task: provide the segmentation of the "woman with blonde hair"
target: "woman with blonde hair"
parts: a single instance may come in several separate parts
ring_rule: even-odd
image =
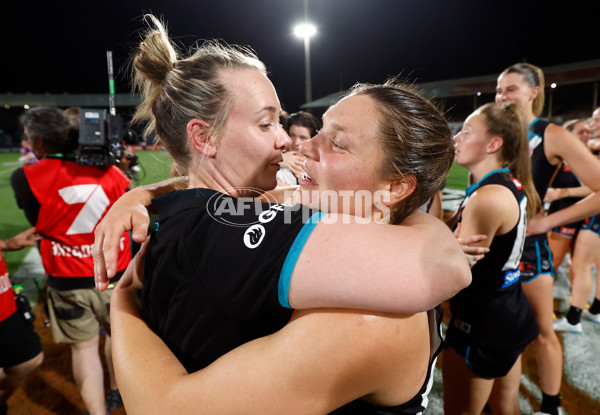
[[[541,412],[553,415],[560,414],[560,388],[562,377],[563,354],[561,345],[553,328],[553,270],[552,259],[547,240],[547,232],[554,227],[584,219],[600,212],[600,162],[592,155],[581,141],[562,127],[539,118],[544,107],[544,75],[539,67],[526,63],[519,63],[506,68],[497,79],[496,98],[497,103],[513,102],[517,104],[528,127],[533,179],[539,197],[543,199],[555,170],[561,161],[566,161],[580,180],[592,190],[592,195],[569,207],[548,215],[541,212],[529,222],[522,261],[521,279],[523,288],[534,311],[540,332],[534,343],[536,352],[542,397]]]
[[[306,160],[298,197],[312,208],[252,202],[251,209],[243,208],[249,197],[274,188],[282,150],[290,142],[278,123],[280,108],[275,90],[265,74],[264,66],[251,52],[211,42],[200,47],[188,58],[180,60],[170,46],[163,25],[151,18],[153,27],[136,52],[134,66],[145,98],[137,117],[146,120],[179,164],[187,168],[190,188],[161,196],[152,202],[160,214],[146,252],[142,299],[145,317],[160,339],[152,336],[129,296],[131,287],[123,284],[111,307],[115,314],[119,379],[128,411],[172,413],[191,412],[232,412],[264,413],[268,406],[272,412],[325,413],[364,396],[368,404],[397,407],[409,402],[413,409],[422,403],[439,343],[439,316],[431,309],[469,283],[468,269],[462,251],[450,232],[434,217],[414,211],[438,190],[451,164],[453,152],[449,127],[438,109],[410,89],[399,86],[357,86],[348,97],[327,112],[323,131],[303,146]],[[269,376],[253,371],[258,358],[246,358],[232,367],[251,365],[242,371],[218,370],[208,389],[194,381],[207,375],[184,375],[208,366],[225,353],[262,336],[276,332],[288,322],[295,308],[312,309],[320,307],[352,308],[412,314],[394,317],[344,311],[323,313],[323,326],[309,325],[317,311],[296,320],[282,332],[257,343],[268,363],[257,366],[265,371],[284,371]],[[94,249],[98,266],[97,281],[102,289],[113,268],[110,249],[106,250],[104,263],[98,254],[112,245],[111,229],[129,227],[131,214],[116,210],[102,223]],[[134,236],[147,224],[147,216],[134,214]],[[135,189],[122,200],[122,205],[140,195],[145,202],[148,189]],[[383,340],[345,349],[349,336],[359,342],[375,340],[374,332]],[[299,375],[304,366],[293,363],[306,356],[302,361],[323,371]],[[289,387],[289,380],[313,378],[311,383],[302,382],[303,389]],[[386,366],[412,369],[390,371],[385,380],[377,375]],[[437,254],[433,260],[428,252],[435,243]],[[310,358],[312,352],[326,353],[319,359]],[[375,355],[376,344],[387,352]],[[339,381],[351,375],[352,385]],[[252,388],[235,388],[237,381]],[[333,399],[331,387],[340,389]],[[140,354],[139,341],[145,342]]]

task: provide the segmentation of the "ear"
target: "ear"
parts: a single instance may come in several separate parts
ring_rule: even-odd
[[[536,86],[532,88],[532,92],[531,99],[532,101],[536,99],[539,95],[540,91],[540,87],[538,86]]]
[[[29,138],[27,141],[28,143],[31,147],[32,151],[36,157],[36,158],[40,160],[46,156],[47,152],[43,144],[43,140],[40,138],[35,137],[33,138]]]
[[[488,153],[494,153],[500,150],[503,144],[503,140],[502,138],[498,136],[494,136],[488,144],[486,149]]]
[[[408,197],[413,193],[416,188],[416,178],[411,175],[407,175],[401,179],[392,181],[386,186],[385,191],[381,200],[380,201],[384,206],[390,207],[400,202]]]
[[[216,153],[216,148],[209,134],[210,127],[207,123],[198,119],[193,119],[188,122],[186,128],[187,134],[191,141],[193,148],[198,152],[208,157],[214,157]]]

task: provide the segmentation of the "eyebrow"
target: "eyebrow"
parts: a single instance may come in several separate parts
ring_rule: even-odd
[[[276,107],[272,106],[266,106],[257,111],[257,114],[263,112],[268,112],[278,114],[278,116],[281,111],[282,110],[278,110]]]
[[[332,123],[332,128],[337,131],[344,132],[348,131],[347,130],[346,127],[345,127],[341,125],[336,123]]]

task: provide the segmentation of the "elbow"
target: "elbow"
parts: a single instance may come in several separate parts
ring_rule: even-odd
[[[436,261],[435,267],[438,277],[436,281],[432,281],[431,292],[435,292],[438,296],[437,300],[439,304],[453,297],[459,292],[470,285],[472,280],[472,275],[470,266],[463,252],[460,250],[453,250],[452,254],[445,257],[444,261]]]

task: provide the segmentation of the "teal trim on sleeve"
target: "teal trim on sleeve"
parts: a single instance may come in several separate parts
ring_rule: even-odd
[[[285,259],[280,275],[278,286],[278,296],[280,304],[284,307],[288,308],[292,308],[289,303],[289,288],[292,272],[299,256],[306,242],[316,225],[325,214],[322,212],[315,212],[303,226],[294,241]]]

